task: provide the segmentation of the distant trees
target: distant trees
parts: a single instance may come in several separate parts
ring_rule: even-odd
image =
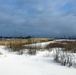
[[[0,36],[0,40],[2,40],[2,38],[4,37]]]
[[[6,39],[10,39],[14,38],[19,39],[25,39],[32,38],[32,36],[25,36],[27,37],[23,36],[0,36],[0,39],[5,38]]]

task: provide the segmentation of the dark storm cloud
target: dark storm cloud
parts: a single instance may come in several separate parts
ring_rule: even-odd
[[[69,35],[67,34],[71,35],[75,35],[76,33],[76,6],[75,2],[76,2],[75,0],[0,0],[0,34],[3,35],[1,34],[6,35],[10,35],[8,36],[15,34],[15,35],[19,33],[21,34],[28,35],[37,35],[44,36],[42,35],[47,36],[57,36],[66,35],[64,34]]]

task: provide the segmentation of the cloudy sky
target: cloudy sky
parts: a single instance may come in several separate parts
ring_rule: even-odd
[[[54,37],[59,36],[65,36],[67,35],[72,36],[76,35],[76,0],[0,0],[0,35],[5,36],[25,36],[29,35],[36,36],[45,37],[43,36],[47,37],[56,36]]]

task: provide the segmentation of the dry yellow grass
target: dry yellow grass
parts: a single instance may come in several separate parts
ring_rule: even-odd
[[[13,45],[18,44],[24,44],[37,41],[43,41],[52,40],[52,38],[31,38],[29,39],[4,39],[0,41],[0,45],[6,45],[15,44]]]

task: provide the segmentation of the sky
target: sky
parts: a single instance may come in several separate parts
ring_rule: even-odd
[[[29,36],[45,37],[49,37],[66,36],[75,36],[76,34],[76,0],[0,0],[0,35],[5,36],[26,36],[31,35]]]

